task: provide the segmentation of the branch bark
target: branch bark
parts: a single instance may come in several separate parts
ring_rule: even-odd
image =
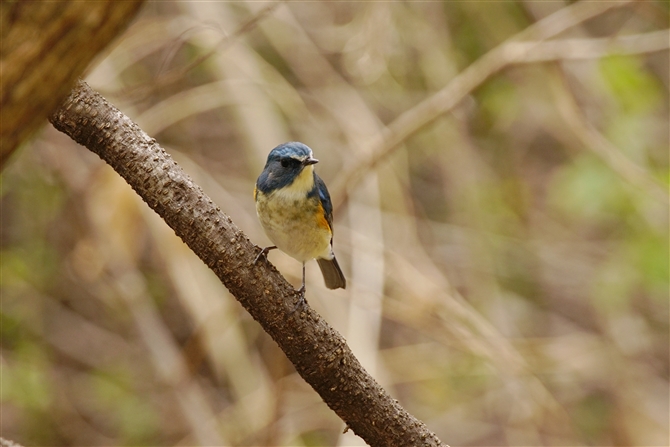
[[[445,446],[422,422],[408,413],[364,370],[347,345],[343,337],[307,305],[299,312],[292,313],[297,300],[294,288],[267,262],[252,263],[259,250],[188,176],[158,144],[127,117],[80,80],[64,103],[50,118],[51,123],[59,130],[97,154],[120,174],[142,198],[216,274],[235,297],[281,348],[303,378],[315,389],[330,408],[337,413],[354,432],[372,446]]]
[[[74,83],[93,59],[115,36],[119,34],[136,14],[144,0],[87,2],[62,0],[57,2],[41,2],[3,1],[0,6],[0,171],[4,166],[6,161],[22,142],[44,124],[45,118],[56,109],[70,91]]]

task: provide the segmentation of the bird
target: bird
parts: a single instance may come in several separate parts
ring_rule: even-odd
[[[330,289],[346,288],[346,280],[333,251],[333,236],[332,203],[325,182],[315,173],[314,166],[318,161],[314,156],[311,148],[301,142],[287,142],[277,146],[270,151],[264,168],[257,180],[254,190],[254,198],[258,217],[262,227],[273,245],[263,248],[254,261],[266,256],[269,251],[277,248],[302,263],[302,286],[296,291],[300,296],[298,304],[305,303],[305,262],[315,258],[322,273],[326,287]]]

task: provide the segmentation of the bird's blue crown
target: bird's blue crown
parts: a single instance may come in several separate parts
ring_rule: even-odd
[[[312,155],[312,150],[306,145],[302,143],[298,142],[288,142],[280,145],[276,147],[269,153],[268,158],[268,162],[272,160],[279,159],[286,157],[290,157],[301,158],[308,157]]]

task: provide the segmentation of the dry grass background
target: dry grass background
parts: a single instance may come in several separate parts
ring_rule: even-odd
[[[321,162],[316,167],[335,199],[335,249],[349,281],[347,291],[327,291],[314,262],[308,265],[308,302],[345,336],[363,365],[411,412],[452,445],[669,445],[668,179],[668,8],[660,2],[568,4],[547,2],[152,2],[89,74],[86,81],[154,136],[257,245],[269,244],[256,219],[251,191],[269,150],[283,141],[298,140],[310,145]],[[295,373],[281,352],[204,266],[108,166],[49,127],[17,155],[2,175],[2,330],[1,360],[2,436],[27,445],[357,445],[361,443]],[[293,284],[300,284],[300,263],[274,251],[269,257]],[[545,45],[506,41],[534,24],[519,38],[533,42],[551,38]]]

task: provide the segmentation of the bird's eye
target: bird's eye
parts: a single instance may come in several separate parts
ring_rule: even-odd
[[[282,159],[281,162],[282,167],[286,168],[287,167],[289,166],[289,160],[287,159]]]

